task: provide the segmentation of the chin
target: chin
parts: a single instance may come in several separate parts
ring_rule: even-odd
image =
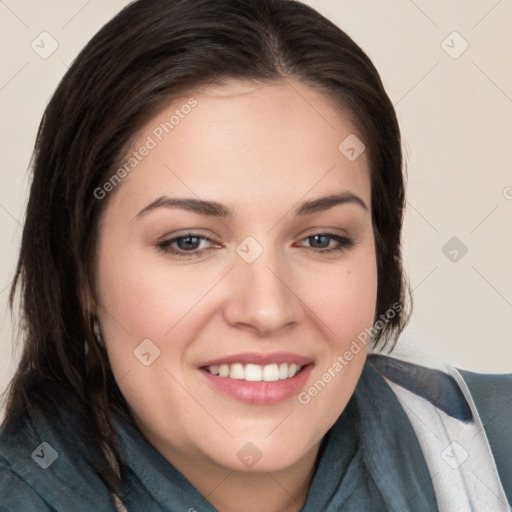
[[[271,443],[266,440],[258,441],[256,438],[254,442],[248,441],[240,446],[238,443],[234,448],[226,447],[223,455],[227,455],[227,451],[233,450],[234,457],[219,457],[219,453],[212,454],[212,459],[221,466],[230,471],[249,473],[254,473],[277,472],[288,469],[305,457],[311,452],[312,447],[306,446],[299,446],[290,438],[286,444],[282,443]]]

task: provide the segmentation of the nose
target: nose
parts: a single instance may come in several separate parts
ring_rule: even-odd
[[[303,313],[301,302],[294,289],[294,284],[293,274],[286,262],[280,261],[273,251],[265,249],[261,255],[250,264],[242,258],[237,258],[234,270],[230,272],[229,297],[224,309],[225,320],[231,325],[240,328],[251,330],[262,337],[268,337],[287,328],[301,321]]]

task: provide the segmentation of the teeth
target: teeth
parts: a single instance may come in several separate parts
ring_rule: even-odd
[[[263,373],[262,380],[270,382],[271,381],[278,381],[279,379],[279,369],[277,365],[278,364],[271,364],[263,367]]]
[[[235,363],[230,365],[224,364],[210,366],[206,368],[208,372],[215,376],[226,377],[239,380],[243,380],[251,382],[263,381],[268,382],[283,380],[294,377],[300,371],[301,367],[295,363],[290,364],[286,363],[264,365],[248,364],[244,365],[240,363]]]
[[[229,373],[230,378],[235,379],[244,379],[244,368],[242,364],[232,364],[234,365],[231,365],[230,375]]]
[[[288,364],[286,363],[281,363],[279,366],[279,377],[282,381],[283,380],[288,378]]]
[[[262,379],[262,375],[263,371],[261,366],[252,364],[247,364],[245,368],[245,380],[248,381],[261,381]],[[230,372],[230,376],[231,378],[231,374]]]

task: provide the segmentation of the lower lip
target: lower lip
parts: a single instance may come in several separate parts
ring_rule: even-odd
[[[269,405],[278,403],[289,399],[298,395],[303,388],[313,368],[313,364],[308,364],[297,374],[291,378],[277,381],[267,382],[263,381],[251,382],[239,379],[232,379],[228,377],[223,377],[215,376],[204,370],[200,370],[204,375],[209,383],[216,389],[237,400],[258,405]]]

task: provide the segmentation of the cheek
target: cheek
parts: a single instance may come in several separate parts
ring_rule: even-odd
[[[123,331],[125,335],[130,332],[134,343],[145,338],[162,338],[172,329],[201,298],[208,283],[197,279],[197,272],[193,275],[190,267],[173,268],[169,265],[155,264],[147,255],[133,251],[126,251],[124,259],[116,258],[113,251],[104,250],[100,261],[98,277],[101,306],[107,311],[106,325],[116,332]]]
[[[377,274],[375,254],[369,250],[359,252],[341,265],[334,265],[325,269],[311,273],[310,286],[303,292],[308,302],[324,323],[326,328],[326,333],[331,340],[333,348],[342,349],[350,340],[372,324],[374,318],[377,294]]]
[[[135,417],[144,419],[154,431],[173,432],[176,437],[180,434],[178,426],[169,424],[167,413],[162,416],[162,411],[173,410],[177,416],[186,417],[191,406],[190,396],[177,385],[172,376],[178,375],[189,339],[200,326],[196,323],[198,312],[202,310],[196,306],[207,291],[219,278],[202,272],[200,280],[197,272],[192,272],[192,266],[176,268],[169,265],[156,264],[146,255],[138,254],[137,250],[116,251],[106,246],[100,252],[100,263],[98,269],[98,289],[100,300],[100,321],[110,364],[119,387]],[[149,353],[149,366],[144,365],[144,353]],[[163,387],[173,391],[162,393]]]
[[[348,402],[355,388],[365,362],[370,339],[369,332],[374,320],[377,292],[377,278],[376,261],[372,251],[358,253],[358,257],[348,264],[329,272],[317,273],[312,288],[315,292],[309,294],[310,303],[324,326],[325,350],[302,393],[297,397],[306,415],[321,419],[316,426],[313,437],[319,435],[333,424]]]

